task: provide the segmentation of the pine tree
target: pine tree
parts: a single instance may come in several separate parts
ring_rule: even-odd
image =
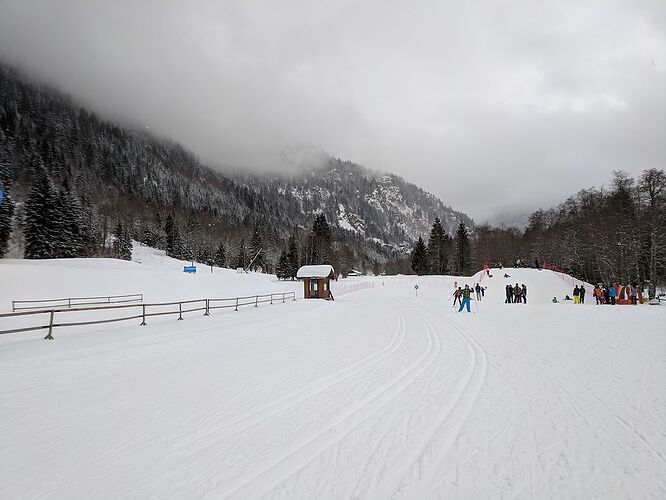
[[[239,250],[236,261],[236,267],[245,269],[247,257],[246,256],[246,252],[245,243],[244,239],[241,239],[240,244]]]
[[[468,232],[464,223],[460,221],[456,234],[455,243],[456,241],[456,272],[462,276],[467,274],[470,261],[470,245]]]
[[[290,262],[289,256],[287,252],[283,250],[280,255],[276,269],[276,275],[278,279],[286,279],[291,277]]]
[[[0,259],[7,253],[8,244],[12,229],[12,222],[14,211],[14,205],[7,191],[0,181]]]
[[[427,257],[427,252],[425,244],[421,236],[419,238],[413,251],[411,257],[411,264],[412,268],[417,275],[423,275],[427,273],[428,266]]]
[[[448,255],[449,239],[443,228],[438,216],[433,224],[429,238],[427,248],[429,274],[440,275],[448,274]]]
[[[114,237],[113,246],[115,257],[119,259],[122,259],[124,231],[123,225],[121,220],[118,220],[114,232]]]
[[[265,251],[263,248],[262,240],[257,227],[256,226],[253,235],[250,242],[249,253],[249,259],[253,260],[250,264],[252,272],[258,270],[256,269],[266,270]]]
[[[125,229],[123,232],[120,249],[120,258],[126,260],[131,261],[132,255],[132,240],[131,235],[129,229]]]
[[[319,213],[315,218],[311,232],[310,264],[333,264],[332,238],[330,227],[323,213]]]
[[[293,279],[291,280],[296,279],[297,272],[299,268],[299,261],[298,248],[296,243],[296,239],[294,233],[290,237],[288,244],[287,259],[287,273],[286,277]]]
[[[56,211],[56,192],[46,173],[42,172],[34,181],[25,204],[24,232],[25,236],[25,248],[24,257],[30,259],[43,259],[54,258],[56,254],[58,225],[54,218]]]
[[[83,247],[82,226],[82,209],[78,200],[72,191],[67,186],[56,196],[56,219],[57,231],[55,255],[60,258],[73,258],[81,256]]]
[[[223,242],[220,242],[215,253],[214,258],[214,265],[218,267],[225,267],[226,263],[226,250]]]

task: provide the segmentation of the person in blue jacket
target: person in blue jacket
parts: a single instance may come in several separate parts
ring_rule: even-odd
[[[459,308],[458,312],[461,312],[466,305],[467,311],[467,312],[471,312],[470,309],[470,300],[472,290],[468,287],[470,286],[466,284],[464,289],[462,291],[462,301]]]
[[[609,296],[611,306],[616,304],[616,292],[615,288],[612,283],[609,287]]]

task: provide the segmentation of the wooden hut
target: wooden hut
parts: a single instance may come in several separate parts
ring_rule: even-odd
[[[335,279],[335,273],[332,265],[310,265],[301,267],[297,273],[297,278],[303,280],[304,284],[304,299],[315,298],[329,300],[334,300],[330,290],[330,283],[331,279]]]

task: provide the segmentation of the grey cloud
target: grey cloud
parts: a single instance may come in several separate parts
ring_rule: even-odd
[[[374,1],[364,2],[174,1],[0,0],[0,57],[60,87],[85,104],[114,119],[149,129],[185,144],[212,166],[266,169],[275,164],[280,151],[304,144],[375,169],[396,172],[476,218],[552,205],[582,187],[607,183],[614,168],[636,173],[647,167],[664,167],[666,120],[666,4],[662,1],[439,2]]]

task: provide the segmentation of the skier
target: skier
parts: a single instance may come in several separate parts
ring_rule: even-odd
[[[475,287],[476,296],[476,300],[481,300],[481,288],[478,282]]]
[[[593,290],[593,295],[595,298],[596,305],[600,305],[602,302],[602,293],[601,289],[598,284]]]
[[[453,306],[457,305],[456,304],[456,302],[461,303],[462,294],[462,290],[461,287],[458,287],[456,291],[455,289],[454,295],[454,299]]]
[[[611,284],[609,287],[609,293],[610,305],[616,305],[616,291],[615,287]]]
[[[579,291],[580,295],[580,303],[582,304],[584,303],[585,295],[586,291],[582,283]]]
[[[462,290],[462,301],[459,308],[458,312],[461,312],[465,306],[466,306],[468,314],[470,311],[471,313],[470,309],[471,291],[472,291],[466,283],[464,290]]]
[[[481,297],[483,298],[485,295],[485,289],[488,287],[481,287]]]
[[[573,296],[574,304],[579,304],[580,302],[580,290],[578,286],[579,285],[575,285],[573,292]]]
[[[535,267],[538,271],[540,269],[540,265],[538,257],[535,257],[534,264],[535,262]]]
[[[512,303],[513,301],[513,289],[510,284],[507,284],[505,288],[506,295],[506,299],[505,303]]]
[[[525,284],[522,284],[521,286],[522,292],[521,297],[522,295],[523,303],[527,304],[527,288]]]

